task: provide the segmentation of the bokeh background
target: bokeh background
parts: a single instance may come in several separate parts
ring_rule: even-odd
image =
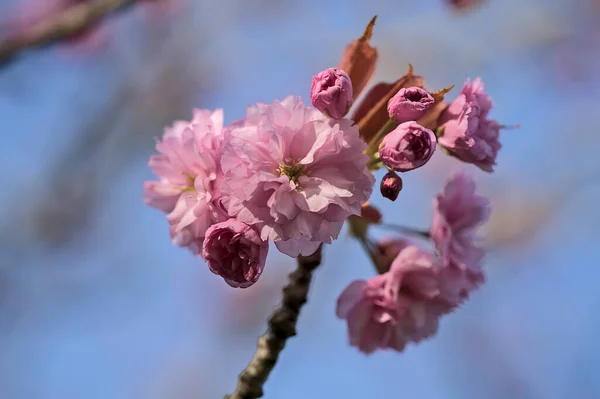
[[[153,178],[147,165],[155,140],[172,120],[191,118],[192,108],[224,108],[227,122],[242,117],[247,104],[295,95],[308,99],[311,77],[324,68],[337,65],[345,45],[360,34],[372,15],[379,14],[373,41],[381,57],[373,83],[398,79],[411,63],[432,90],[454,84],[460,87],[467,77],[482,76],[495,102],[493,116],[506,125],[520,123],[521,129],[503,131],[498,166],[493,175],[468,167],[494,204],[493,217],[481,234],[486,235],[488,280],[460,310],[443,318],[438,336],[402,353],[380,352],[367,357],[347,345],[345,323],[334,316],[336,297],[350,281],[375,274],[364,252],[345,234],[326,251],[298,326],[299,335],[290,340],[265,388],[267,398],[339,398],[418,397],[422,399],[555,399],[600,397],[600,264],[600,215],[597,207],[600,191],[598,115],[600,108],[600,3],[596,0],[487,0],[460,12],[444,0],[301,0],[230,0],[206,1],[164,0],[160,3],[145,2],[115,15],[85,39],[24,54],[0,69],[0,393],[2,399],[188,399],[221,397],[234,389],[238,372],[247,364],[294,261],[272,250],[262,279],[248,290],[232,290],[201,261],[170,242],[165,215],[142,204],[142,180]],[[451,171],[464,166],[440,153],[425,167],[405,175],[404,190],[395,204],[373,196],[387,222],[427,228],[432,213],[431,200]],[[0,38],[52,11],[51,0],[0,0]]]

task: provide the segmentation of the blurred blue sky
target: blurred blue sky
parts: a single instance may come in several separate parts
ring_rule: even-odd
[[[58,48],[27,54],[0,72],[0,290],[0,397],[10,399],[130,399],[221,397],[234,388],[237,375],[250,359],[266,318],[279,299],[279,290],[295,263],[272,249],[263,278],[245,292],[230,289],[200,261],[169,242],[165,215],[142,204],[141,181],[153,178],[146,164],[154,138],[162,134],[161,110],[172,110],[170,119],[191,117],[192,107],[224,108],[227,122],[241,117],[247,104],[298,94],[307,100],[312,75],[337,63],[345,45],[359,34],[373,14],[379,14],[373,42],[379,49],[381,61],[374,80],[395,80],[411,62],[432,89],[462,84],[467,77],[482,76],[495,101],[494,115],[502,124],[521,124],[521,129],[504,131],[497,171],[492,176],[470,168],[499,213],[488,232],[497,234],[502,221],[508,235],[534,214],[545,221],[542,228],[488,254],[488,281],[463,308],[443,319],[437,337],[401,353],[379,353],[366,357],[348,346],[344,322],[334,318],[335,298],[351,280],[373,276],[373,270],[358,245],[345,235],[328,248],[298,327],[299,335],[290,340],[265,388],[267,398],[375,397],[556,399],[600,397],[600,344],[598,243],[600,218],[597,208],[600,167],[596,153],[600,139],[594,130],[600,105],[600,9],[587,0],[491,0],[467,15],[452,13],[441,0],[405,1],[379,0],[274,2],[257,12],[253,1],[187,2],[185,12],[154,32],[161,45],[144,49],[153,31],[144,27],[139,9],[109,20],[113,36],[108,49],[102,53],[70,54]],[[41,240],[32,215],[35,205],[49,203],[54,181],[47,175],[65,155],[69,146],[116,115],[121,119],[110,125],[115,131],[93,158],[80,162],[86,172],[65,168],[76,178],[105,180],[91,195],[94,204],[76,234],[58,245]],[[426,227],[431,216],[431,199],[452,169],[463,166],[439,153],[428,166],[406,175],[402,194],[395,204],[374,196],[389,222]],[[189,100],[176,105],[162,90],[175,85],[176,75],[161,75],[157,60],[170,60],[169,67],[191,66],[205,82],[177,83],[192,93]],[[120,98],[125,114],[110,109],[132,81],[139,96]],[[17,2],[0,0],[0,21]],[[131,133],[136,137],[123,152],[120,138]],[[249,313],[251,321],[235,321]]]

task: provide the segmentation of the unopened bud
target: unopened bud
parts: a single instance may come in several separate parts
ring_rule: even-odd
[[[393,97],[389,100],[387,108],[389,117],[394,119],[397,123],[401,123],[409,121],[415,121],[422,117],[434,104],[435,100],[428,92],[421,88],[417,87],[411,87],[409,88],[403,88]]]
[[[391,200],[392,201],[396,200],[401,190],[403,185],[402,180],[394,171],[389,171],[383,178],[381,182],[380,189],[382,196]]]
[[[352,83],[349,76],[343,70],[336,68],[329,68],[314,76],[312,80],[311,95],[310,95],[313,106],[322,112],[335,119],[343,118],[349,110],[352,104],[353,100]]]

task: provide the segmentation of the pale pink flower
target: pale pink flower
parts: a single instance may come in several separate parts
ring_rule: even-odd
[[[488,114],[493,104],[489,95],[485,92],[483,84],[479,78],[471,82],[467,80],[460,93],[441,116],[440,123],[443,127],[442,135],[438,139],[438,143],[445,148],[455,157],[465,162],[474,164],[486,172],[492,172],[496,161],[497,154],[501,147],[499,140],[500,125],[494,120],[488,119]]]
[[[470,292],[476,289],[484,282],[485,278],[482,268],[470,270],[463,270],[452,264],[445,266],[442,261],[436,271],[439,285],[439,300],[445,302],[449,306],[454,307],[458,306],[467,299]],[[395,239],[389,239],[378,243],[378,249],[380,253],[379,259],[385,269],[389,269],[402,250],[409,246],[414,245],[411,241],[404,238],[397,238]]]
[[[363,154],[366,145],[359,137],[357,127],[345,119],[335,120],[327,118],[314,108],[305,106],[299,98],[295,99],[291,96],[281,101],[249,107],[245,119],[232,128],[231,139],[226,147],[221,163],[225,175],[223,189],[229,198],[225,204],[230,214],[258,229],[263,240],[273,240],[280,251],[292,257],[312,254],[321,243],[330,243],[337,237],[346,218],[351,215],[360,215],[361,206],[371,195],[374,178],[365,165],[369,157]]]
[[[452,264],[441,268],[438,275],[439,281],[439,299],[445,302],[449,305],[455,308],[462,304],[468,298],[470,293],[478,288],[485,280],[485,276],[482,268],[463,270]]]
[[[336,313],[338,317],[347,320],[350,344],[368,355],[377,349],[393,349],[401,352],[409,341],[416,343],[435,334],[437,330],[439,317],[451,310],[452,306],[440,298],[439,273],[441,266],[436,260],[434,255],[406,242],[398,241],[400,252],[393,262],[388,272],[366,281],[355,281],[348,286],[338,299]]]
[[[219,180],[222,174],[220,167],[220,158],[227,131],[223,127],[223,110],[210,111],[206,110],[195,110],[192,122],[176,121],[171,127],[166,128],[162,139],[157,142],[156,149],[160,154],[151,156],[149,165],[160,180],[144,182],[146,203],[165,212],[170,225],[170,235],[178,245],[189,248],[196,253],[200,251],[206,230],[213,224],[228,219],[227,213],[221,205],[221,195],[219,185]]]
[[[257,231],[241,221],[234,219],[229,219],[223,222],[212,225],[207,231],[203,246],[202,254],[209,267],[210,271],[222,277],[231,286],[237,288],[246,288],[254,284],[260,276],[264,268],[268,250],[268,242],[261,239]]]
[[[475,234],[478,227],[488,219],[490,212],[490,203],[488,199],[475,193],[476,186],[474,181],[467,175],[463,173],[457,173],[446,182],[443,192],[437,195],[434,200],[434,213],[430,231],[430,235],[445,265],[453,265],[463,270],[469,270],[475,273],[479,273],[480,265],[485,253],[483,249],[479,248],[475,242]]]

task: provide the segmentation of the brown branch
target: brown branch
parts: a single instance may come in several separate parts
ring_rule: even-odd
[[[38,22],[25,31],[10,37],[0,38],[0,66],[5,65],[21,52],[28,49],[44,47],[71,38],[77,34],[94,26],[111,13],[124,9],[134,4],[137,0],[93,0],[88,2],[73,5],[60,14]]]
[[[280,353],[283,349],[287,340],[296,335],[296,325],[301,308],[306,303],[313,271],[321,264],[321,246],[312,256],[298,256],[298,268],[290,274],[288,284],[283,290],[283,297],[281,305],[274,311],[269,320],[267,332],[259,338],[256,351],[251,361],[239,376],[238,384],[234,392],[230,395],[225,396],[225,399],[251,399],[263,397],[263,386],[278,359]]]

